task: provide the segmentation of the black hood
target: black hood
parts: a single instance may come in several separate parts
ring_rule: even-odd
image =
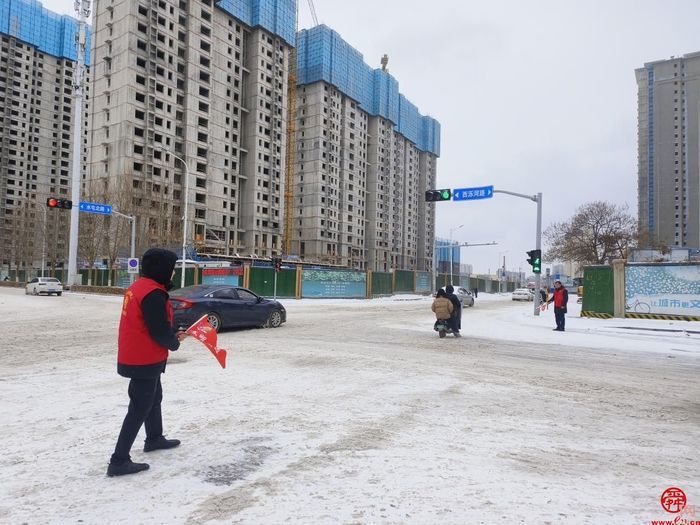
[[[167,287],[171,284],[171,279],[176,262],[178,258],[176,254],[168,250],[155,248],[148,250],[143,254],[141,264],[141,273],[143,277],[149,278]]]

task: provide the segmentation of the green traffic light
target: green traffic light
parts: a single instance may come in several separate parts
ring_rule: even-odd
[[[541,273],[541,260],[540,258],[536,258],[533,263],[533,272],[536,273]]]
[[[441,194],[442,199],[445,200],[449,200],[450,198],[450,191],[446,190],[444,190]]]

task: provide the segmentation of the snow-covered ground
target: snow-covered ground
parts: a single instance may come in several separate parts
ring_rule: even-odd
[[[115,352],[120,298],[67,293],[62,297],[31,297],[16,289],[0,289],[0,395],[3,417],[0,464],[0,523],[441,523],[627,524],[674,518],[658,505],[661,492],[672,485],[684,489],[690,504],[700,505],[700,385],[700,323],[581,319],[572,303],[565,333],[552,332],[553,312],[534,318],[531,303],[513,303],[508,296],[480,294],[475,307],[464,310],[463,339],[439,339],[432,329],[431,298],[408,296],[371,300],[285,300],[289,320],[282,328],[229,331],[220,335],[220,345],[229,349],[229,367],[222,371],[207,350],[190,340],[172,358],[165,375],[163,411],[167,435],[184,440],[180,448],[144,455],[140,435],[131,457],[152,464],[148,472],[122,478],[107,478],[104,471],[127,406],[126,380],[116,375]]]

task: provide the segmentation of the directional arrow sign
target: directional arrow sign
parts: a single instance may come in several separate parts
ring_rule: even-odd
[[[453,191],[453,201],[458,201],[473,200],[484,199],[493,197],[493,185],[489,186],[455,189]]]
[[[79,207],[79,211],[82,212],[92,213],[106,215],[112,215],[112,206],[110,205],[94,203],[84,202],[80,202]]]

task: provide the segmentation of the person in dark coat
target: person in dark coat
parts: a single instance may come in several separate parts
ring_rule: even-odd
[[[478,289],[476,286],[473,290],[473,294],[474,298],[477,298],[478,296]]]
[[[142,268],[141,277],[133,283],[125,293],[119,327],[117,370],[119,375],[130,379],[128,391],[130,401],[114,451],[111,457],[107,472],[110,477],[137,473],[149,468],[149,464],[131,462],[130,451],[141,427],[145,426],[146,438],[143,452],[173,448],[180,444],[180,440],[164,438],[161,411],[162,392],[160,376],[165,370],[169,352],[178,350],[181,341],[187,335],[183,332],[175,332],[172,327],[173,312],[167,291],[171,289],[177,255],[171,251],[160,249],[149,249],[144,253],[141,263]]]
[[[453,311],[450,320],[452,330],[455,337],[461,337],[460,331],[461,327],[461,320],[462,306],[461,302],[454,292],[454,287],[451,285],[447,285],[445,288],[446,294],[446,298],[450,300],[453,306]]]
[[[540,298],[541,296],[540,304],[546,304],[547,302],[547,291],[544,287],[540,289]]]
[[[561,281],[558,280],[554,282],[554,291],[547,304],[554,303],[554,311],[556,324],[556,328],[552,331],[565,331],[565,314],[567,313],[568,293],[567,289],[563,287]]]

